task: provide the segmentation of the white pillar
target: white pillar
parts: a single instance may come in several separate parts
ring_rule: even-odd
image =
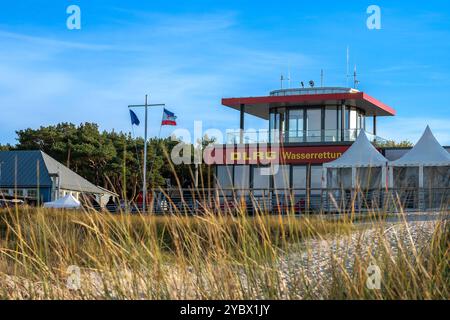
[[[387,167],[389,179],[389,183],[388,187],[390,188],[394,188],[394,176],[393,178],[394,167],[390,166]]]
[[[422,164],[420,167],[419,165],[419,188],[418,192],[419,196],[419,208],[420,210],[424,210],[425,208],[424,189],[423,190],[424,182],[423,176],[424,170],[424,168]]]
[[[421,164],[421,166],[419,166],[419,188],[422,189],[424,184],[423,174],[424,172],[424,168]]]
[[[322,189],[327,189],[327,168],[325,167],[323,167],[322,172]]]
[[[355,189],[356,187],[356,167],[352,167],[352,189]]]
[[[382,169],[382,188],[386,189],[387,188],[389,183],[387,181],[387,166],[383,166]]]

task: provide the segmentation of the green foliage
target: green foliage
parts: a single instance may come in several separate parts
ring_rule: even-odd
[[[112,189],[119,194],[133,200],[141,190],[143,161],[144,140],[140,137],[134,138],[129,134],[113,131],[100,131],[98,125],[93,123],[84,123],[77,126],[71,123],[61,123],[57,125],[16,131],[18,143],[15,147],[9,146],[0,146],[0,150],[41,150],[97,185]],[[149,139],[148,145],[147,172],[149,187],[167,186],[168,181],[173,186],[189,187],[193,182],[193,165],[184,165],[172,166],[170,159],[170,152],[179,141],[173,141],[169,138],[163,139]],[[213,141],[205,137],[204,146]],[[208,170],[202,166],[202,171]]]
[[[13,148],[10,144],[2,145],[0,143],[0,151],[8,151],[13,149]]]
[[[377,147],[389,148],[390,147],[401,147],[399,148],[408,147],[413,147],[413,143],[408,140],[403,140],[399,142],[397,142],[393,140],[388,140],[381,142],[382,141],[377,141],[376,146],[377,144]]]

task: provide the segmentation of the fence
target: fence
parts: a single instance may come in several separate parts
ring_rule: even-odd
[[[387,212],[437,210],[450,210],[450,188],[419,189],[381,189],[371,190],[313,189],[221,189],[213,188],[209,189],[201,188],[198,189],[163,189],[153,190],[149,193],[147,209],[150,213],[163,214],[172,214],[172,213],[193,215],[202,214],[206,212],[219,213],[235,213],[239,211],[252,215],[257,212],[279,214],[294,213],[298,214],[309,213],[336,213],[378,211]],[[133,212],[139,212],[142,204],[134,204],[129,209]],[[108,207],[109,211],[117,211],[121,209]]]

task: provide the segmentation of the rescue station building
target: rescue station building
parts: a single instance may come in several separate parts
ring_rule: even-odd
[[[244,195],[251,193],[255,197],[265,196],[270,197],[276,196],[281,199],[287,194],[293,195],[298,202],[308,198],[311,207],[320,206],[323,177],[323,164],[336,160],[347,151],[362,131],[387,160],[396,160],[407,152],[409,148],[383,148],[385,140],[377,135],[377,123],[380,118],[395,116],[396,110],[366,93],[352,88],[334,87],[307,88],[273,90],[268,96],[228,98],[222,99],[222,105],[237,110],[240,114],[239,130],[227,133],[227,142],[222,145],[215,145],[212,153],[216,167],[216,185],[225,193],[232,192]],[[268,121],[268,128],[252,132],[245,130],[245,114],[252,115]]]

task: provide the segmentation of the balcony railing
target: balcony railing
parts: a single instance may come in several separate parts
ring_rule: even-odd
[[[276,130],[271,131],[270,130],[265,130],[247,131],[240,132],[242,130],[227,131],[227,135],[226,144],[239,144],[241,141],[241,132],[242,134],[242,142],[246,144],[263,143],[301,143],[342,142],[340,141],[349,142],[355,141],[361,129],[348,129],[343,131],[344,138],[342,141],[341,136],[342,132],[339,130],[329,130],[285,131],[281,132]],[[369,132],[365,132],[368,138],[371,142],[380,143],[386,142],[386,140]]]

